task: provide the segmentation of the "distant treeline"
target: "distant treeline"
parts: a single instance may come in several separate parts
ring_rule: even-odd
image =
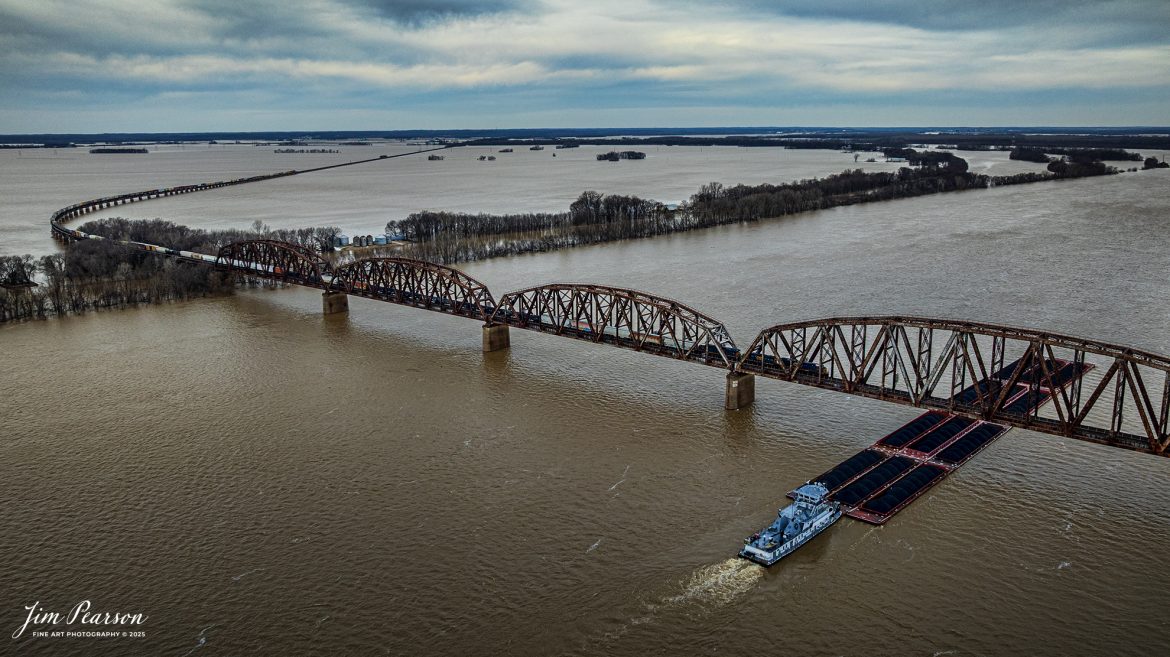
[[[646,158],[646,153],[637,151],[610,151],[606,153],[596,155],[597,161],[607,161],[616,162],[620,160],[641,160]]]
[[[1053,173],[1058,178],[1073,178],[1104,175],[1116,173],[1119,171],[1099,161],[1072,159],[1053,160],[1047,165],[1047,170]]]
[[[1051,148],[1015,147],[1009,154],[1009,159],[1046,163],[1053,161],[1048,155],[1056,155],[1063,156],[1072,161],[1083,163],[1106,160],[1111,161],[1143,161],[1142,154],[1115,148]]]
[[[367,131],[168,133],[68,134],[36,134],[0,135],[0,148],[65,148],[80,145],[141,142],[170,143],[251,141],[276,142],[315,140],[423,139],[443,143],[459,141],[469,145],[528,146],[536,143],[629,146],[650,145],[731,146],[757,146],[867,150],[878,151],[888,147],[913,147],[920,144],[946,144],[960,150],[1009,149],[1016,146],[1051,148],[1057,147],[1153,149],[1170,150],[1170,138],[1166,128],[1034,127],[1012,128],[932,127],[910,128],[818,128],[775,126],[728,126],[701,128],[626,128],[620,127],[577,129],[415,130]]]
[[[245,239],[278,239],[316,248],[329,245],[339,229],[332,227],[272,231],[257,223],[254,230],[203,231],[158,220],[133,220],[110,218],[83,224],[81,231],[111,238],[103,240],[82,240],[72,243],[64,252],[36,258],[29,255],[0,257],[0,284],[34,280],[37,286],[0,286],[0,322],[73,314],[99,309],[182,300],[232,292],[236,284],[235,278],[208,265],[187,262],[128,247],[114,240],[128,240],[160,245],[175,249],[215,254],[222,245]]]
[[[785,135],[790,136],[901,139],[904,144],[985,137],[997,139],[1002,143],[1016,136],[1037,136],[1111,138],[1168,133],[1167,127],[1061,127],[1057,126],[1011,127],[930,126],[887,128],[812,128],[800,126],[727,126],[692,128],[663,126],[640,128],[611,126],[592,128],[521,128],[499,129],[358,130],[231,132],[110,133],[34,134],[0,135],[0,143],[63,143],[160,142],[252,141],[317,140],[420,139],[519,139],[596,138],[617,135],[641,136],[680,135]]]
[[[1060,148],[1055,147],[1044,149],[1047,153],[1069,157],[1070,159],[1089,160],[1122,161],[1142,161],[1143,157],[1140,153],[1130,152],[1120,148]]]
[[[863,130],[855,132],[809,132],[800,134],[772,135],[693,136],[663,135],[640,137],[577,137],[570,140],[555,137],[519,139],[482,138],[465,141],[466,146],[487,146],[510,145],[517,146],[566,144],[639,147],[652,146],[704,146],[775,147],[793,149],[819,149],[861,151],[880,151],[890,148],[920,147],[925,144],[943,143],[956,150],[1006,150],[1017,147],[1036,147],[1053,153],[1057,149],[1170,149],[1170,136],[1143,134],[1029,134],[1018,132],[935,133],[931,132],[876,132]]]
[[[913,166],[931,168],[936,169],[940,167],[946,167],[949,173],[960,174],[967,173],[969,166],[965,160],[947,151],[929,150],[918,151],[910,148],[885,148],[882,153],[888,158],[903,158]]]
[[[1025,161],[1048,164],[1051,160],[1043,149],[1033,148],[1025,148],[1017,147],[1010,152],[1009,157],[1010,160]]]

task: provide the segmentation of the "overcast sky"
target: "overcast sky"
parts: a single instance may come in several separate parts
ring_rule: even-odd
[[[792,0],[673,0],[0,0],[0,132],[56,132],[781,125],[830,126],[1170,125],[1170,0]]]

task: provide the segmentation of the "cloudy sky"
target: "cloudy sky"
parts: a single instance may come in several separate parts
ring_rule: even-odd
[[[0,133],[50,132],[780,125],[827,126],[1170,125],[1170,0],[721,0],[0,0]]]

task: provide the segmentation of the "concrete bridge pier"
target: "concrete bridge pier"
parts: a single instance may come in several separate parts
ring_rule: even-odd
[[[322,304],[323,314],[327,315],[348,312],[348,296],[345,292],[331,291],[327,291],[322,293]]]
[[[738,410],[753,404],[755,396],[755,375],[741,372],[731,372],[727,374],[725,404],[725,410]]]
[[[507,349],[510,347],[510,336],[508,324],[492,324],[488,323],[483,326],[482,343],[483,352],[487,353]]]

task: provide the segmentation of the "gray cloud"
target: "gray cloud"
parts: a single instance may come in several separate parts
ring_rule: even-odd
[[[135,3],[114,1],[101,4],[25,3],[0,0],[0,54],[20,53],[50,55],[62,52],[87,54],[147,52],[157,54],[178,54],[206,49],[212,45],[207,36],[203,17],[186,7],[175,4],[163,4],[146,11]]]
[[[366,8],[384,18],[400,24],[415,26],[439,20],[463,17],[471,17],[510,12],[533,12],[536,8],[536,4],[530,0],[346,0],[350,4]]]
[[[310,6],[300,6],[294,11],[289,3],[281,0],[190,0],[189,7],[207,18],[217,36],[245,41],[281,37],[296,38],[326,36],[329,32],[318,19],[317,8]]]
[[[935,31],[961,31],[1012,28],[1034,26],[1075,25],[1084,27],[1078,34],[1079,38],[1100,42],[1128,43],[1163,39],[1170,22],[1170,2],[1163,0],[890,0],[879,2],[868,0],[847,0],[828,2],[820,0],[728,0],[721,5],[741,12],[838,21],[842,20],[904,26]],[[711,3],[701,0],[685,0],[696,9],[711,10]]]
[[[1159,20],[1163,29],[1170,14],[1170,5],[1163,0],[967,0],[887,0],[879,3],[868,0],[846,0],[834,2],[819,0],[730,0],[729,4],[742,10],[803,17],[894,24],[934,30],[962,30],[1005,27],[1043,22],[1110,16],[1116,21],[1131,24]],[[710,5],[706,2],[693,2],[697,5]]]

